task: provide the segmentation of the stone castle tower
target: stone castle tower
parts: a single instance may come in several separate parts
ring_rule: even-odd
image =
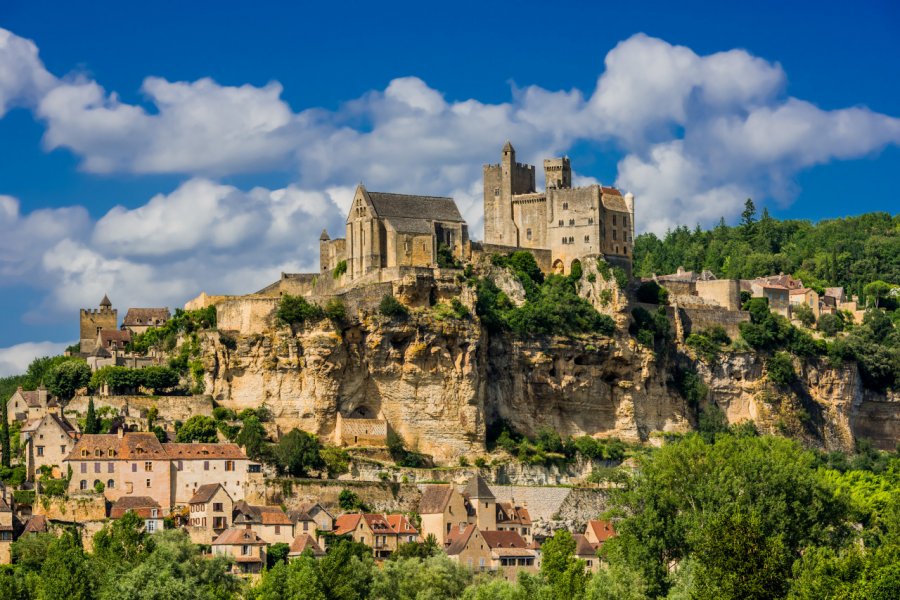
[[[100,331],[106,329],[116,330],[118,328],[117,309],[112,308],[111,302],[105,294],[98,309],[80,309],[80,346],[82,354],[94,351],[97,338]]]
[[[630,275],[634,230],[634,197],[631,193],[623,195],[618,189],[597,184],[573,188],[571,164],[567,156],[543,160],[545,187],[543,191],[536,190],[536,175],[534,166],[517,162],[514,147],[507,141],[502,150],[500,163],[485,165],[483,169],[484,191],[484,241],[486,245],[549,252],[549,263],[555,272],[569,273],[574,262],[588,256],[603,256],[608,262],[623,267]]]

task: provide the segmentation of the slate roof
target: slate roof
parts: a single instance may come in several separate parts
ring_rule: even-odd
[[[298,534],[291,543],[289,549],[288,556],[298,556],[302,554],[307,550],[310,550],[314,556],[322,556],[326,554],[321,548],[313,537],[306,533]]]
[[[378,514],[362,514],[363,518],[375,534],[390,534],[394,533],[393,528],[384,515]]]
[[[292,510],[287,513],[294,523],[302,521],[314,521],[313,514],[321,512],[326,514],[329,518],[333,518],[331,514],[316,502],[307,502],[299,505],[297,509]]]
[[[601,201],[606,209],[615,211],[628,213],[629,212],[621,193],[618,189],[609,187],[601,187]]]
[[[465,222],[452,198],[365,191],[378,217],[414,218],[427,219],[441,221]]]
[[[122,323],[123,326],[142,326],[162,324],[169,320],[170,316],[169,308],[129,308]]]
[[[25,402],[27,406],[34,408],[38,408],[42,406],[41,401],[42,396],[49,403],[49,394],[46,389],[42,386],[36,390],[26,391],[20,386],[19,386],[16,391],[22,398]]]
[[[441,514],[445,509],[451,497],[453,491],[451,485],[427,485],[423,491],[418,510],[419,514]]]
[[[70,453],[64,460],[71,461],[86,459],[125,460],[139,459],[164,460],[169,459],[163,447],[153,433],[145,432],[127,432],[121,438],[116,434],[85,434],[81,436]],[[83,457],[81,452],[87,449],[87,455]],[[96,450],[100,450],[100,455],[96,455]]]
[[[104,347],[109,346],[110,342],[114,342],[118,346],[123,345],[131,341],[131,332],[127,330],[104,329],[100,331],[99,338],[100,344]]]
[[[204,504],[209,502],[214,496],[218,490],[218,489],[222,487],[219,483],[213,483],[211,484],[206,484],[199,486],[194,494],[189,501],[189,504]]]
[[[268,544],[263,540],[251,529],[233,527],[226,530],[213,541],[211,545],[257,545],[264,546]]]
[[[101,308],[102,307],[110,307],[113,305],[112,304],[107,295],[105,294],[103,298],[100,303]]]
[[[110,509],[110,518],[114,519],[118,519],[122,517],[129,511],[134,512],[143,518],[151,518],[151,509],[155,509],[159,510],[161,508],[158,502],[149,497],[137,496],[122,496],[114,503]]]
[[[188,460],[228,459],[243,460],[250,460],[237,444],[229,443],[164,443],[163,448],[170,458]]]
[[[491,491],[486,481],[479,474],[470,479],[466,486],[464,493],[469,499],[495,499],[494,495]]]
[[[597,550],[588,540],[584,534],[571,534],[576,544],[575,555],[579,557],[582,556],[595,556]]]
[[[49,413],[41,418],[32,420],[22,427],[21,431],[30,433],[36,431],[45,420],[50,420],[47,422],[53,422],[70,437],[75,438],[77,433],[73,426],[63,417],[55,413]]]
[[[400,233],[422,234],[429,235],[434,233],[434,227],[432,223],[423,218],[410,218],[388,217],[384,220],[392,229]]]
[[[842,287],[826,287],[824,291],[824,296],[828,297],[839,298],[843,298],[844,294],[844,291]]]

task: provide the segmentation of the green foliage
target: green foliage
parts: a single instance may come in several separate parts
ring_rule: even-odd
[[[89,398],[85,423],[83,430],[85,434],[97,434],[100,430],[100,422],[97,417],[93,397]]]
[[[287,562],[287,557],[290,550],[290,545],[282,542],[283,543],[276,543],[272,544],[267,547],[267,557],[266,555],[267,568],[271,569],[277,564]]]
[[[806,327],[811,327],[816,323],[816,318],[812,309],[809,305],[802,303],[803,304],[792,305],[791,310],[792,316],[798,320]]]
[[[180,443],[190,443],[194,441],[206,443],[214,443],[218,441],[216,421],[212,418],[201,415],[194,415],[184,422],[177,432],[176,437],[176,441]]]
[[[339,298],[330,298],[326,303],[324,309],[324,316],[335,323],[340,323],[346,320],[347,314],[346,304]]]
[[[7,404],[8,398],[0,400],[0,427],[0,468],[9,469],[11,464],[11,439]]]
[[[302,297],[286,294],[281,297],[276,313],[276,319],[279,324],[293,326],[300,326],[309,321],[316,321],[321,320],[324,316],[324,312],[322,308],[315,304],[311,303]]]
[[[675,386],[679,393],[693,409],[699,406],[700,402],[705,399],[709,391],[696,370],[681,368],[680,367],[675,370],[674,376],[675,380]]]
[[[864,384],[871,389],[881,390],[890,388],[895,389],[900,385],[900,329],[887,314],[880,310],[872,309],[866,312],[862,325],[855,327],[844,337],[837,339],[829,349],[829,356],[839,359],[857,361]]]
[[[708,363],[714,363],[718,358],[724,347],[731,342],[731,341],[723,327],[716,325],[705,330],[695,333],[689,334],[684,343],[696,351],[698,356]]]
[[[237,420],[237,416],[234,410],[226,408],[227,407],[218,406],[213,409],[213,418],[217,421],[232,421]]]
[[[91,378],[91,371],[86,362],[79,360],[66,360],[49,369],[45,376],[46,386],[49,392],[63,400],[69,400],[75,395],[76,391],[87,386]]]
[[[337,264],[333,270],[332,275],[334,279],[338,279],[347,272],[348,265],[346,260],[340,260]]]
[[[451,248],[442,242],[438,247],[437,254],[437,267],[444,269],[462,269],[463,267],[461,262],[454,256]]]
[[[24,380],[20,383],[25,390],[34,390],[42,385],[46,387],[49,382],[49,375],[55,368],[64,363],[69,362],[85,362],[79,357],[59,355],[52,357],[42,357],[34,359],[29,365],[24,376]]]
[[[320,452],[320,455],[324,463],[325,468],[329,477],[335,477],[349,472],[350,454],[341,448],[332,446],[323,446]]]
[[[464,320],[470,316],[470,310],[457,298],[452,298],[449,304],[441,302],[435,305],[433,309],[434,318],[439,321],[450,319]]]
[[[553,537],[546,540],[542,546],[541,575],[548,583],[554,598],[581,598],[586,590],[587,577],[583,561],[576,559],[574,555],[576,543],[570,532],[564,529],[559,529],[554,533]]]
[[[295,428],[281,437],[273,447],[272,452],[276,466],[280,473],[298,477],[307,477],[311,471],[320,469],[325,465],[321,455],[321,446],[317,436]]]
[[[349,512],[353,511],[366,512],[370,509],[359,497],[356,493],[348,489],[342,489],[338,498],[339,505],[342,510]]]
[[[820,316],[816,324],[817,330],[828,337],[835,337],[838,333],[844,329],[844,321],[840,313],[832,314],[827,313]]]
[[[459,598],[472,578],[471,571],[459,561],[454,561],[445,555],[423,558],[416,557],[404,558],[385,562],[380,569],[375,570],[369,597],[376,598],[417,599],[434,598]]]
[[[399,466],[411,468],[420,468],[426,466],[427,462],[426,458],[422,454],[408,450],[402,437],[397,433],[390,429],[387,435],[387,445],[388,451],[393,461]]]
[[[258,417],[254,415],[250,415],[243,419],[243,425],[235,440],[237,444],[244,448],[248,456],[254,460],[267,460],[269,456],[269,452],[268,445],[266,440],[267,434]]]
[[[710,404],[700,412],[698,423],[698,431],[702,438],[708,443],[713,443],[718,435],[729,433],[727,418],[724,412],[716,404]]]
[[[379,311],[381,315],[392,318],[405,318],[409,313],[408,309],[392,295],[385,294],[379,304]]]
[[[633,320],[629,327],[630,333],[635,336],[639,343],[661,353],[665,353],[672,340],[671,330],[665,307],[661,305],[653,314],[642,307],[638,306],[632,310]]]
[[[636,298],[639,302],[664,305],[668,303],[668,291],[663,287],[659,286],[657,282],[651,281],[642,282],[636,290]]]
[[[105,366],[96,371],[90,376],[89,388],[96,391],[106,385],[112,394],[133,393],[143,388],[149,390],[154,394],[166,393],[180,384],[180,378],[178,372],[171,367],[157,366],[149,366],[145,368],[135,369],[118,366]]]
[[[884,308],[888,310],[894,310],[898,308],[898,301],[900,301],[900,286],[880,280],[876,280],[869,283],[864,286],[863,291],[868,306],[873,306],[877,308]]]
[[[159,327],[151,327],[144,332],[135,336],[130,344],[130,350],[140,354],[145,354],[152,348],[164,351],[171,351],[175,349],[180,335],[188,338],[195,337],[197,332],[216,328],[216,306],[210,306],[203,309],[188,311],[181,309],[176,309],[174,314],[166,323]]]
[[[94,597],[97,586],[96,576],[76,534],[68,530],[48,545],[46,556],[40,568],[40,579],[37,591],[37,599],[46,600],[64,598],[74,600],[90,600]]]
[[[25,505],[33,505],[36,495],[34,490],[14,490],[12,493],[16,504]]]
[[[783,352],[777,352],[766,361],[767,376],[768,380],[777,385],[782,386],[786,386],[793,382],[796,378],[796,374],[794,370],[792,357],[787,353]]]

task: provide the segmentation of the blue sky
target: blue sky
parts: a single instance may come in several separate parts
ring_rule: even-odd
[[[895,2],[836,2],[674,3],[667,2],[449,3],[101,2],[73,3],[9,0],[0,4],[0,218],[0,374],[14,371],[33,354],[52,351],[77,337],[77,307],[95,305],[106,292],[118,307],[166,305],[174,308],[198,293],[244,293],[260,287],[283,271],[310,269],[315,264],[318,233],[324,227],[337,234],[352,185],[362,180],[372,189],[454,195],[475,232],[480,230],[479,165],[495,160],[506,137],[530,163],[550,154],[569,154],[580,181],[615,183],[636,193],[639,228],[660,232],[675,224],[733,220],[747,195],[778,216],[817,219],[876,210],[896,212],[900,149],[900,10]]]

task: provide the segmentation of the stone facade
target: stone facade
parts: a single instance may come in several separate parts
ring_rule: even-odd
[[[535,184],[535,166],[516,162],[515,149],[508,141],[502,151],[500,164],[485,165],[483,169],[484,215],[485,221],[484,244],[519,249],[549,249],[551,253],[551,269],[556,272],[569,273],[575,260],[598,255],[619,259],[630,274],[634,232],[634,198],[630,193],[623,196],[617,189],[598,185],[572,188],[571,169],[568,157],[544,160],[545,192],[537,192]]]
[[[80,314],[80,351],[87,354],[95,349],[99,333],[103,330],[116,330],[118,326],[117,309],[113,308],[107,296],[103,297],[98,309],[81,309]]]
[[[34,481],[36,473],[44,466],[52,467],[54,471],[53,476],[58,478],[64,475],[60,471],[64,459],[68,456],[75,444],[76,430],[64,417],[51,413],[39,420],[28,424],[21,430],[21,437],[25,445],[26,469],[28,481]]]

